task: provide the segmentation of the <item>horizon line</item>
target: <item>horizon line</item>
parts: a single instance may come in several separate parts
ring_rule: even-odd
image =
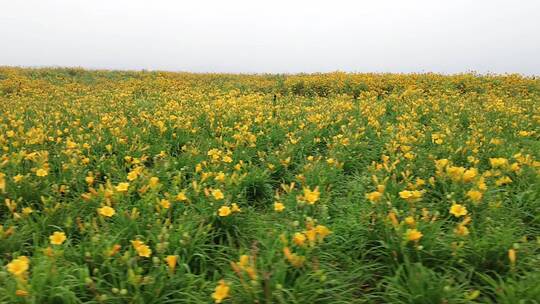
[[[71,69],[76,69],[91,72],[123,72],[142,73],[146,72],[159,73],[170,73],[185,74],[206,75],[210,74],[217,75],[224,75],[267,76],[295,76],[310,75],[333,74],[338,73],[358,75],[365,74],[390,75],[431,75],[452,76],[463,75],[486,76],[520,76],[524,78],[533,78],[540,77],[540,74],[530,74],[518,72],[489,72],[491,71],[481,72],[472,69],[458,72],[417,71],[402,72],[394,71],[348,71],[339,69],[328,71],[296,72],[235,72],[213,71],[194,71],[178,69],[162,69],[142,68],[138,69],[130,68],[108,68],[88,67],[76,65],[4,65],[0,64],[0,69],[11,68],[15,69],[42,70],[50,69],[54,70]]]

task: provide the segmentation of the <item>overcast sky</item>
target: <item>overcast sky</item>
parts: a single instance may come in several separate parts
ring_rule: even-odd
[[[502,73],[509,72],[540,75],[540,0],[406,0],[349,1],[285,0],[260,1],[254,0],[186,0],[182,1],[148,0],[0,0],[0,65],[21,66],[73,66],[104,69],[141,69],[204,72],[238,72],[251,73],[276,72],[280,73],[341,71],[372,72],[431,72],[452,73],[469,71]]]

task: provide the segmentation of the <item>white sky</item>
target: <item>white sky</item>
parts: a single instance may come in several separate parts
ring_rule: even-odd
[[[511,72],[540,75],[540,0],[379,0],[365,1],[325,0],[278,0],[268,1],[246,0],[200,0],[194,1],[140,0],[0,0],[0,65],[33,66],[78,66],[88,68],[123,69],[151,69],[202,72],[321,72],[337,70],[363,72],[433,72],[452,73],[469,71],[502,73]]]

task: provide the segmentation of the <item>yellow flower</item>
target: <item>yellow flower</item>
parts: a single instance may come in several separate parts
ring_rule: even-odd
[[[504,167],[508,165],[508,160],[504,158],[490,158],[489,161],[492,168],[499,168]]]
[[[459,217],[467,215],[468,211],[467,211],[466,207],[460,204],[453,204],[450,209],[450,213],[456,217]]]
[[[100,208],[99,207],[98,211],[100,215],[107,217],[112,217],[116,213],[114,209],[112,207],[106,206],[104,206]]]
[[[502,140],[498,138],[492,138],[490,141],[490,143],[494,145],[498,145],[502,144]]]
[[[227,206],[223,206],[221,207],[220,207],[218,212],[219,216],[224,217],[225,217],[231,214],[231,208]]]
[[[222,182],[224,182],[226,177],[224,173],[223,172],[219,172],[214,179],[217,181]]]
[[[252,266],[248,266],[245,270],[249,277],[253,280],[257,280],[257,275],[256,268]]]
[[[181,201],[187,201],[188,199],[185,193],[183,191],[181,192],[176,195],[176,200]]]
[[[326,226],[322,225],[317,225],[314,230],[316,230],[315,231],[321,240],[322,240],[327,236],[332,233]]]
[[[232,203],[231,206],[231,212],[241,212],[241,208],[239,207],[237,203]]]
[[[60,245],[66,240],[66,236],[64,232],[57,232],[59,231],[55,232],[49,237],[50,241],[51,244],[56,245]]]
[[[85,179],[86,183],[90,185],[92,185],[94,182],[94,177],[92,176],[86,176]]]
[[[446,172],[451,179],[456,182],[462,179],[463,177],[463,175],[466,169],[463,167],[450,166],[446,168]]]
[[[137,170],[133,170],[128,173],[127,178],[129,181],[133,181],[138,178],[139,172]]]
[[[152,253],[152,251],[149,246],[142,244],[135,248],[139,256],[144,257],[150,257]]]
[[[305,258],[304,256],[300,256],[296,254],[292,253],[288,246],[283,249],[283,252],[286,258],[293,266],[298,268],[303,266],[302,265],[304,264]]]
[[[211,295],[215,302],[216,303],[222,303],[222,301],[228,297],[229,297],[230,288],[228,284],[223,280],[220,280],[218,285],[216,286],[215,290]]]
[[[6,180],[5,176],[6,176],[4,173],[0,172],[0,193],[2,193],[6,192]],[[16,180],[15,182],[17,182]]]
[[[285,205],[283,203],[279,202],[275,202],[274,205],[274,210],[277,212],[281,212],[285,209]]]
[[[515,172],[518,172],[520,169],[520,165],[517,163],[513,163],[510,167],[511,170]],[[15,177],[14,178],[15,180]]]
[[[443,134],[435,133],[433,134],[432,135],[432,142],[437,143],[435,144],[441,145],[443,142],[444,135]]]
[[[398,226],[399,224],[399,222],[395,213],[396,212],[391,211],[391,213],[390,211],[387,217],[389,219],[393,226]]]
[[[307,238],[308,239],[311,246],[313,246],[317,236],[317,233],[315,229],[309,229],[304,232],[304,233]]]
[[[213,191],[212,189],[212,196],[213,196],[215,200],[220,200],[224,199],[224,195],[222,191],[218,189],[214,189]]]
[[[374,192],[367,193],[366,196],[367,199],[372,202],[378,202],[382,196],[382,193],[378,191],[372,191]]]
[[[459,236],[467,236],[469,234],[469,230],[468,229],[465,225],[461,224],[458,224],[456,228],[454,229],[454,233]]]
[[[487,185],[486,185],[484,177],[480,177],[477,183],[477,185],[478,189],[482,191],[486,191],[487,189]]]
[[[5,174],[4,174],[0,172],[0,193],[4,193],[6,189],[6,183]]]
[[[304,198],[308,203],[308,204],[312,205],[319,200],[320,196],[320,193],[317,186],[313,191],[308,188],[304,188]]]
[[[415,156],[413,153],[409,152],[405,153],[404,156],[405,158],[410,160],[414,158]]]
[[[144,245],[144,242],[143,242],[139,240],[133,240],[131,241],[132,245],[135,249],[142,245]]]
[[[215,161],[219,160],[220,157],[222,153],[223,152],[218,149],[212,148],[214,149],[209,150],[207,153],[208,156],[211,156],[212,160]]]
[[[294,234],[293,241],[296,245],[301,246],[303,246],[305,244],[306,236],[302,233],[298,232]]]
[[[150,188],[154,189],[155,188],[159,185],[159,178],[157,177],[151,177],[149,181],[149,184]]]
[[[526,137],[531,135],[534,134],[534,131],[530,131],[522,130],[518,132],[518,135],[522,137]]]
[[[114,244],[110,250],[108,250],[107,255],[110,257],[115,255],[120,251],[121,247],[121,246],[122,245],[116,244],[115,245]]]
[[[15,183],[18,183],[23,180],[24,176],[20,174],[18,174],[14,176],[13,179]],[[2,186],[1,184],[2,182],[0,177],[0,190],[2,190]],[[5,185],[4,188],[5,190]]]
[[[7,270],[12,274],[18,277],[23,276],[29,268],[29,263],[30,263],[29,259],[25,256],[21,256],[11,261],[7,266]]]
[[[123,182],[119,183],[116,187],[116,191],[119,192],[127,192],[129,187],[129,183],[125,182]]]
[[[507,176],[503,176],[505,177],[502,177],[496,180],[495,183],[498,186],[500,186],[512,183],[512,179],[509,177]]]
[[[467,196],[474,202],[479,202],[481,200],[483,195],[482,192],[475,190],[470,190],[467,192]]]
[[[516,250],[514,249],[509,249],[508,252],[508,257],[511,264],[511,265],[515,265],[516,259],[517,258],[516,255]]]
[[[165,259],[166,262],[170,272],[174,272],[174,270],[175,270],[178,258],[178,256],[174,255],[168,255]]]
[[[421,191],[416,190],[408,191],[410,190],[406,190],[399,192],[400,197],[408,202],[415,202],[419,200],[423,196],[423,192]]]
[[[152,250],[146,245],[142,241],[138,240],[132,240],[131,242],[133,247],[134,247],[137,252],[139,256],[144,257],[150,257],[152,253]]]
[[[15,295],[21,297],[25,297],[29,295],[29,292],[25,290],[19,289],[17,289],[15,293]]]
[[[48,171],[42,168],[38,169],[37,169],[35,173],[36,175],[36,176],[40,177],[44,177],[48,175]]]
[[[478,171],[476,168],[466,170],[463,174],[463,181],[465,182],[469,182],[473,180],[477,175]]]
[[[449,160],[447,159],[438,159],[440,160],[435,160],[435,164],[438,169],[441,170],[449,164]]]
[[[405,223],[410,226],[413,227],[416,225],[416,222],[414,218],[415,217],[409,216],[404,219],[404,221]]]
[[[241,269],[244,269],[249,266],[250,262],[250,257],[247,255],[241,255],[239,260],[238,264]]]
[[[422,232],[421,232],[416,229],[407,229],[406,234],[406,236],[407,240],[412,241],[417,241],[421,239],[423,235]]]
[[[30,207],[24,207],[22,210],[23,214],[28,215],[32,213],[33,213],[33,209]]]
[[[170,201],[166,199],[161,199],[160,201],[160,205],[165,209],[169,209],[170,207]]]

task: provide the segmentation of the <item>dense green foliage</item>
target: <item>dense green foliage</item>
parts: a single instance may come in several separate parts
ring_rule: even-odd
[[[87,71],[80,69],[22,69],[0,67],[0,303],[322,303],[540,303],[540,81],[515,75],[502,76],[414,74],[221,75],[154,72]]]

